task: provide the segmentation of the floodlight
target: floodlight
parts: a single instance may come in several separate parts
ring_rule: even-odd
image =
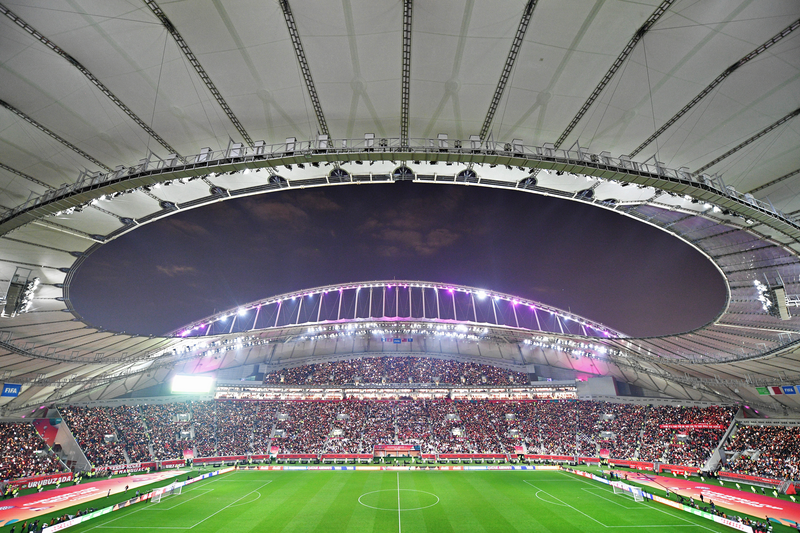
[[[177,375],[173,378],[171,392],[174,394],[179,394],[186,393],[190,394],[197,393],[206,393],[211,391],[214,381],[212,377],[204,376]]]

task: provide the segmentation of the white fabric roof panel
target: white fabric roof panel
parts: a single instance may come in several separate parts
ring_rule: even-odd
[[[645,2],[632,9],[620,2],[581,2],[579,6],[573,3],[543,1],[537,4],[510,83],[504,126],[495,129],[504,138],[517,137],[538,145],[558,138],[599,81],[636,31],[660,2]],[[575,142],[571,136],[567,143]],[[497,67],[495,76],[500,76]]]
[[[2,238],[2,245],[0,248],[0,259],[4,259],[12,261],[26,263],[31,265],[44,266],[56,268],[71,266],[75,258],[68,253],[49,249],[13,241],[7,238]]]
[[[31,247],[52,247],[52,251],[68,253],[75,251],[80,252],[84,251],[94,244],[94,241],[77,235],[54,231],[48,227],[39,225],[27,225],[17,230],[8,236],[16,241],[29,242]]]
[[[117,217],[108,214],[98,209],[84,209],[83,211],[61,216],[48,218],[46,222],[52,222],[67,228],[64,232],[73,229],[88,235],[96,234],[103,235],[109,234],[122,226],[122,224]],[[93,243],[88,236],[82,236],[86,239]],[[102,202],[98,200],[98,206],[102,207]]]

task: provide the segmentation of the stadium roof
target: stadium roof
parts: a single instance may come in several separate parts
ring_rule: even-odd
[[[107,398],[159,383],[168,377],[187,339],[131,336],[85,324],[69,304],[69,285],[75,270],[95,248],[148,222],[211,202],[291,188],[402,180],[500,187],[587,202],[628,215],[677,235],[707,255],[725,276],[729,299],[719,318],[699,330],[661,338],[612,340],[628,356],[597,366],[599,372],[680,398],[759,399],[755,385],[800,385],[796,347],[800,337],[800,318],[781,319],[764,311],[763,299],[776,296],[753,283],[783,287],[789,299],[798,293],[800,184],[800,52],[800,6],[794,1],[689,2],[506,2],[345,1],[341,3],[286,1],[129,2],[118,0],[44,0],[0,5],[0,122],[0,276],[18,301],[27,282],[40,278],[28,310],[0,320],[0,379],[29,384],[9,409],[60,399]],[[797,408],[797,395],[768,396],[771,402]],[[566,356],[546,359],[549,365],[573,367]]]

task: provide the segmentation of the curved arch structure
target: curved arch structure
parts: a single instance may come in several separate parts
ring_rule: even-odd
[[[655,10],[600,3],[582,16],[565,16],[556,2],[538,1],[535,11],[510,2],[468,2],[458,17],[453,10],[433,10],[412,22],[412,12],[356,0],[340,5],[263,4],[256,13],[235,3],[216,2],[198,6],[147,0],[138,10],[127,3],[87,0],[79,9],[48,10],[26,5],[0,9],[7,67],[0,96],[0,265],[4,300],[0,320],[0,380],[25,384],[21,395],[0,405],[9,412],[57,400],[110,398],[164,382],[176,369],[214,370],[277,360],[285,349],[303,352],[302,323],[280,322],[251,332],[215,329],[205,336],[142,337],[86,324],[70,303],[70,282],[83,261],[99,246],[156,219],[229,198],[312,187],[403,182],[493,187],[568,199],[611,210],[667,231],[705,254],[723,275],[728,293],[724,307],[713,321],[693,331],[653,338],[631,338],[574,330],[536,332],[499,320],[487,323],[491,339],[430,345],[427,352],[436,356],[477,358],[515,365],[546,364],[619,379],[676,398],[741,401],[779,409],[798,409],[800,395],[761,396],[756,386],[800,386],[800,319],[791,307],[800,303],[800,198],[795,194],[800,136],[786,124],[797,120],[796,44],[799,7],[745,2],[724,13],[703,3],[662,2]],[[150,57],[153,28],[195,69],[176,74],[166,64],[164,85],[148,77],[160,58]],[[335,356],[372,354],[374,347],[333,343]],[[209,113],[197,88],[208,90],[222,113]],[[72,167],[90,165],[74,182],[63,184]],[[424,63],[412,60],[422,50],[435,50]],[[641,60],[638,55],[654,48],[668,51]],[[317,129],[321,134],[307,141],[295,139]],[[678,17],[690,17],[696,24],[673,24]],[[456,302],[455,321],[465,320]],[[294,81],[299,61],[304,75]],[[472,20],[490,21],[479,29]]]
[[[184,338],[192,338],[293,326],[323,326],[329,324],[372,321],[397,322],[429,321],[433,323],[449,323],[512,328],[522,331],[546,334],[577,335],[586,337],[621,338],[625,335],[606,326],[569,312],[534,301],[506,294],[471,287],[419,281],[390,280],[330,285],[284,294],[248,303],[204,318],[173,331],[172,335]]]

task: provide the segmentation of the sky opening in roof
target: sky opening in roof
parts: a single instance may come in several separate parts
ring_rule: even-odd
[[[75,309],[91,324],[129,333],[161,334],[213,313],[268,296],[328,284],[385,279],[419,280],[475,286],[537,300],[595,320],[635,337],[680,333],[703,325],[717,316],[725,302],[725,283],[713,264],[691,246],[660,230],[614,212],[571,201],[496,189],[403,183],[288,191],[227,201],[177,214],[143,227],[103,246],[82,264],[69,290]]]

